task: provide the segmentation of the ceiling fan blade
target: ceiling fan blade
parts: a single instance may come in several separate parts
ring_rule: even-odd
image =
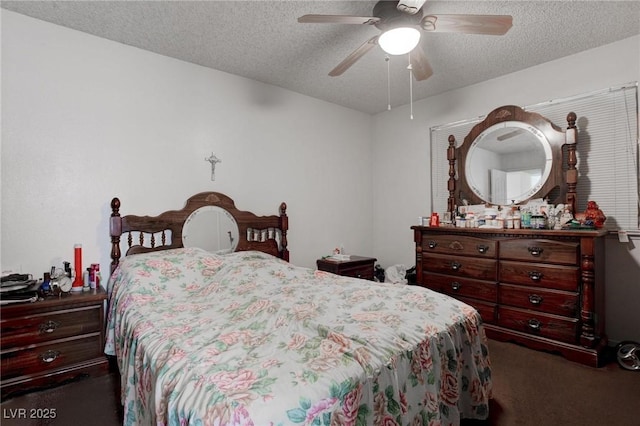
[[[376,35],[364,43],[354,51],[346,58],[332,70],[329,72],[329,76],[335,77],[341,75],[366,53],[378,44],[377,41],[380,36]]]
[[[380,18],[374,17],[368,17],[345,15],[321,15],[307,14],[309,15],[304,15],[298,18],[298,23],[326,23],[349,24],[361,24],[372,25],[380,21]]]
[[[428,15],[423,18],[421,22],[421,26],[425,31],[434,32],[450,32],[471,34],[502,35],[506,33],[512,26],[512,17],[508,15],[439,15]]]
[[[414,50],[410,52],[410,60],[413,77],[418,81],[426,80],[434,73],[421,46],[419,44]]]

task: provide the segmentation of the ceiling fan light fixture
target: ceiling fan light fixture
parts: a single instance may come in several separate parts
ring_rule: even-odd
[[[398,27],[386,31],[379,36],[378,43],[385,52],[391,55],[402,55],[410,52],[417,46],[420,40],[420,32],[418,29],[410,27]]]

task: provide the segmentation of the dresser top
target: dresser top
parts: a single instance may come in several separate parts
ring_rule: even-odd
[[[79,307],[100,304],[107,298],[107,293],[102,287],[85,292],[71,292],[67,294],[62,294],[58,296],[49,296],[41,300],[34,302],[16,303],[3,305],[0,307],[1,311],[1,315],[0,320],[23,315],[29,315],[41,312],[48,312],[63,309],[71,309]]]
[[[576,229],[558,230],[536,229],[514,229],[492,228],[461,228],[450,226],[429,227],[427,226],[410,226],[413,230],[437,233],[457,234],[461,234],[473,236],[475,235],[480,236],[489,234],[508,237],[509,236],[538,237],[536,238],[553,237],[572,237],[576,238],[589,237],[599,237],[604,236],[609,232],[604,229]]]

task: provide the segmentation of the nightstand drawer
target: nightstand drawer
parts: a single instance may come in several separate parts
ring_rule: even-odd
[[[28,345],[94,332],[100,332],[102,325],[102,307],[97,305],[71,310],[63,310],[10,319],[1,323],[1,348],[6,349],[23,345]]]
[[[30,346],[23,349],[9,350],[1,349],[1,373],[3,381],[17,377],[40,373],[44,370],[53,370],[68,366],[88,360],[103,357],[103,352],[101,335],[99,332],[76,338]]]
[[[346,260],[337,260],[329,258],[319,259],[317,261],[317,269],[323,271],[333,273],[339,275],[369,280],[373,280],[374,276],[374,265],[377,259],[373,258],[351,255],[350,259]]]
[[[374,271],[372,265],[363,265],[365,266],[353,267],[345,267],[340,270],[340,275],[370,280],[373,280]]]
[[[92,375],[100,375],[108,372],[109,363],[104,353],[104,304],[107,294],[100,288],[92,291],[47,297],[32,303],[18,303],[1,306],[0,323],[0,345],[1,364],[0,389],[3,400],[11,395],[63,383],[81,376]]]

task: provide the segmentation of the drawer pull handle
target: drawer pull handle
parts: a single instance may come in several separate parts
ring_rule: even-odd
[[[431,249],[436,249],[434,248],[438,245],[436,241],[430,240],[428,243],[428,247]]]
[[[456,271],[461,270],[459,269],[463,266],[459,263],[454,261],[450,264],[452,270]]]
[[[539,305],[542,303],[543,299],[543,297],[536,294],[533,294],[529,295],[529,300],[531,304],[535,305]]]
[[[54,332],[61,324],[55,321],[49,320],[44,323],[40,324],[39,329],[39,330],[41,334],[50,333]]]
[[[528,247],[528,249],[529,253],[533,256],[539,256],[542,254],[543,250],[542,248],[538,247]]]
[[[60,354],[60,352],[59,351],[51,350],[47,350],[47,351],[41,354],[40,357],[42,361],[46,363],[50,363],[54,361]]]
[[[485,245],[477,245],[477,249],[479,253],[484,254],[488,252],[489,248],[489,246]]]
[[[461,288],[461,284],[458,282],[455,281],[451,283],[451,287],[453,291],[457,291]]]
[[[528,322],[528,327],[533,330],[538,331],[540,330],[542,325],[540,321],[536,319],[529,319]]]
[[[529,277],[534,281],[538,282],[542,279],[543,275],[542,272],[534,271],[528,273]]]

